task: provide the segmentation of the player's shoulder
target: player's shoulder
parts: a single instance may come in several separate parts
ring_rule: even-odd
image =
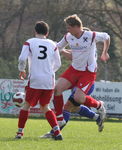
[[[92,33],[95,33],[95,31],[84,31],[84,35],[90,36],[94,34]]]
[[[96,32],[94,31],[84,31],[84,33],[82,37],[82,38],[87,37],[90,39],[94,40],[94,39],[96,36]]]
[[[70,39],[74,36],[70,33],[68,31],[64,36],[65,41],[69,41],[67,40]]]
[[[28,42],[30,43],[36,40],[36,38],[34,37],[32,38],[30,38],[25,41]]]
[[[68,32],[64,35],[67,37],[71,37],[73,35],[69,32]]]
[[[54,40],[49,39],[45,39],[46,41],[54,46],[56,46],[56,42],[52,41]]]
[[[55,44],[55,42],[54,41],[50,39],[46,39],[46,41],[51,42],[49,43]]]

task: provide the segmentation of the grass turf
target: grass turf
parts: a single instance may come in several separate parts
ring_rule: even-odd
[[[50,130],[50,127],[45,119],[29,119],[27,122],[25,130],[24,138],[20,140],[15,140],[14,137],[17,130],[17,119],[15,118],[0,118],[0,150],[122,150],[122,122],[120,121],[109,121],[105,122],[105,127],[104,131],[100,133],[97,131],[97,127],[95,122],[94,121],[84,120],[78,121],[80,120],[73,120],[69,122],[62,132],[64,139],[63,141],[55,141],[51,139],[40,139],[39,136],[44,134],[45,133]]]

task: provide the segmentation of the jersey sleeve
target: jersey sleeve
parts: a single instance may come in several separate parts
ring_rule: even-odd
[[[25,42],[22,48],[22,50],[18,60],[19,62],[18,67],[19,71],[24,71],[26,67],[26,62],[28,58],[30,51],[30,43],[29,42]]]
[[[60,68],[61,64],[61,60],[58,48],[56,46],[54,56],[53,70],[55,72]]]
[[[66,37],[67,39],[66,35],[67,37],[67,33],[57,44],[57,46],[60,52],[61,50],[62,52],[63,48],[65,48],[68,44]]]
[[[96,37],[95,38],[96,42],[102,41],[100,42],[102,42],[109,39],[111,37],[107,34],[109,33],[103,32],[94,32],[96,33]]]

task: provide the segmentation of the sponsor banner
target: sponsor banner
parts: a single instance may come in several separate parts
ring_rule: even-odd
[[[106,110],[107,112],[107,114],[109,114],[122,115],[122,82],[95,82],[95,87],[93,93],[92,92],[91,96],[98,100],[104,101]],[[69,89],[68,91],[64,92],[64,101],[66,102],[67,99],[71,92],[70,91]],[[93,111],[95,111],[97,110],[92,108]]]
[[[4,79],[0,79],[0,114],[15,114],[13,115],[19,114],[20,110],[20,108],[16,107],[12,101],[13,97],[13,95],[17,92],[24,92],[25,87],[27,83],[27,80],[20,80]],[[30,114],[33,115],[38,115],[43,112],[40,109],[40,107],[38,103],[35,107],[31,108],[30,109]],[[68,96],[70,92],[69,91],[65,91],[67,92],[64,92],[64,99],[67,99],[67,95]],[[50,105],[51,109],[54,109],[52,101],[51,101]],[[66,93],[68,94],[65,94]]]
[[[100,100],[104,101],[106,109],[108,114],[122,114],[122,82],[97,82],[95,83],[95,87],[94,91],[91,96],[98,100]]]
[[[18,114],[20,110],[21,109],[17,107],[13,104],[12,100],[13,96],[16,92],[21,91],[23,92],[27,81],[18,80],[4,79],[0,79],[0,114]]]
[[[17,92],[24,92],[26,84],[27,84],[27,80],[18,80],[4,79],[0,79],[0,114],[15,114],[13,115],[19,114],[20,110],[20,108],[15,106],[13,102],[12,103],[13,95]],[[34,106],[36,107],[30,108],[30,112],[33,116],[33,114],[38,114],[38,115],[43,112],[41,111],[39,105]]]
[[[107,113],[112,114],[122,114],[122,82],[109,82],[111,83],[105,82],[96,82],[95,84],[95,88],[93,93],[92,94],[92,95],[95,99],[104,101],[105,102],[105,106],[107,111]],[[19,91],[24,92],[24,87],[26,86],[27,82],[28,81],[16,80],[4,79],[0,79],[0,114],[15,114],[15,115],[19,113],[20,109],[13,104],[12,99],[14,94]],[[38,115],[43,112],[39,109],[39,105],[36,105],[36,106],[30,109],[30,113],[33,114],[38,114]],[[64,100],[64,104],[66,102],[71,92],[72,91],[68,90],[63,93]],[[51,101],[50,106],[53,110],[54,109],[52,101]],[[97,111],[94,109],[93,109],[93,110]]]

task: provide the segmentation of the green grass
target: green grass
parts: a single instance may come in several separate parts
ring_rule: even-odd
[[[45,133],[50,130],[50,128],[46,120],[42,119],[29,119],[26,125],[24,138],[20,140],[15,140],[14,137],[17,130],[17,119],[15,118],[0,118],[0,150],[122,150],[122,122],[120,121],[109,122],[105,122],[105,128],[103,132],[102,133],[98,133],[96,123],[91,121],[86,120],[78,121],[70,121],[63,131],[62,132],[64,139],[63,141],[55,141],[51,139],[43,139],[37,138],[41,135]]]

